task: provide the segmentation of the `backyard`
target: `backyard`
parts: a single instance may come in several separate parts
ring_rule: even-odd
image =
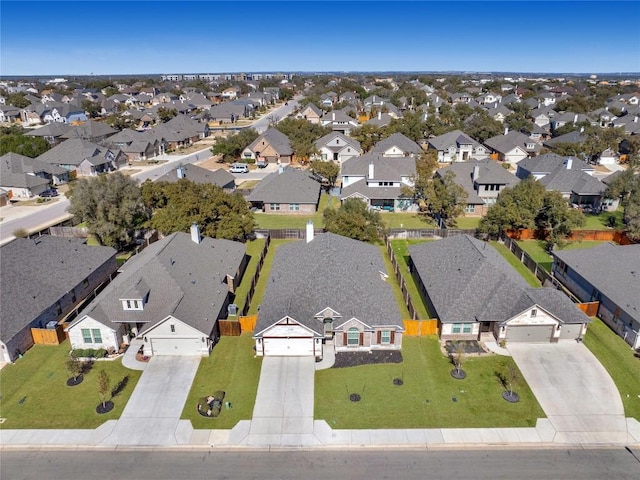
[[[250,258],[249,262],[246,269],[241,282],[236,290],[234,302],[238,307],[238,311],[242,313],[245,303],[246,297],[249,291],[253,277],[255,274],[260,256],[265,244],[266,239],[258,239],[246,242],[246,253]]]
[[[62,345],[35,345],[13,364],[6,365],[0,372],[0,417],[6,419],[0,428],[21,429],[48,429],[53,428],[92,429],[111,419],[119,418],[142,372],[128,369],[123,366],[120,359],[109,361],[96,361],[89,372],[85,374],[81,384],[71,387],[67,386],[66,381],[70,376],[65,369],[65,363],[70,349],[69,342],[65,341]],[[102,415],[96,413],[96,407],[101,401],[98,390],[98,376],[101,369],[107,373],[111,381],[110,389],[115,395],[107,395],[107,400],[111,399],[115,406],[110,412]],[[116,392],[119,383],[121,387],[120,391]]]
[[[505,245],[499,242],[492,241],[491,244],[526,281],[531,287],[540,287],[541,285],[538,279]]]
[[[548,272],[551,272],[552,266],[552,257],[547,252],[545,248],[545,242],[540,240],[520,240],[517,243],[532,259]],[[606,242],[602,241],[574,241],[557,250],[562,250],[585,249],[592,248]],[[513,254],[510,255],[515,258]]]
[[[636,356],[627,343],[612,331],[599,319],[594,317],[584,338],[585,345],[591,350],[608,372],[616,385],[621,397],[627,417],[632,417],[640,421],[640,358]]]
[[[422,243],[430,240],[392,240],[390,241],[394,254],[399,266],[408,291],[418,315],[419,319],[428,319],[432,318],[416,285],[412,275],[408,270],[408,262],[409,258],[408,247],[415,244]]]
[[[520,396],[520,403],[510,403],[504,400],[501,394],[505,390],[498,378],[498,374],[503,374],[511,366],[517,369],[511,358],[487,354],[466,359],[463,366],[468,376],[463,380],[457,380],[451,377],[452,363],[441,353],[438,338],[432,337],[403,337],[403,362],[398,364],[382,364],[330,369],[317,371],[315,379],[315,419],[325,419],[332,428],[344,429],[393,428],[469,428],[492,427],[535,427],[536,419],[546,416],[523,379],[513,387]],[[358,402],[350,401],[351,393],[358,393],[362,399]],[[402,386],[396,386],[393,381],[398,378],[402,380]]]
[[[251,419],[256,396],[261,366],[261,358],[254,356],[252,333],[246,333],[236,337],[224,336],[213,349],[210,356],[202,358],[190,391],[181,418],[190,420],[195,429],[231,429],[238,421]],[[202,417],[198,412],[196,408],[199,398],[210,395],[219,390],[226,392],[224,402],[230,402],[231,408],[223,408],[219,417],[213,418]]]
[[[259,306],[262,301],[266,287],[270,271],[271,265],[272,265],[276,250],[278,246],[292,241],[294,240],[272,240],[269,247],[258,282],[255,289],[254,294],[248,313],[248,315],[257,315]]]

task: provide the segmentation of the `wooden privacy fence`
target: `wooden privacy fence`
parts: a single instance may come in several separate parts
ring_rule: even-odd
[[[419,336],[434,335],[438,334],[438,323],[437,319],[429,319],[425,320],[403,320],[405,330],[404,335],[407,336]]]
[[[596,316],[598,312],[599,306],[599,302],[595,301],[597,302],[588,302],[578,303],[577,305],[587,316],[592,317]]]
[[[250,332],[254,331],[258,316],[256,314],[251,316],[240,316],[237,320],[241,327],[241,331],[246,332]]]
[[[219,320],[220,336],[241,336],[241,326],[239,322],[231,320]]]
[[[413,302],[408,291],[404,278],[401,272],[401,269],[396,259],[391,245],[389,241],[388,237],[384,237],[386,248],[391,260],[394,269],[394,273],[397,281],[401,288],[403,296],[403,300],[410,314],[412,319],[417,319],[418,315]]]
[[[256,285],[257,285],[262,268],[271,242],[271,236],[267,235],[264,248],[261,253],[256,269],[256,271],[252,279],[250,288],[245,299],[244,305],[242,310],[238,315],[245,316],[248,311],[255,292]]]
[[[62,343],[65,339],[64,329],[63,329],[62,325],[57,325],[55,329],[32,328],[31,333],[35,344],[46,345],[58,345]]]
[[[610,230],[574,230],[568,238],[569,241],[612,241],[622,245],[626,245],[635,243],[628,238],[625,232]],[[508,237],[517,240],[529,240],[534,239],[545,240],[549,232],[541,230],[523,229],[521,230],[506,231]]]

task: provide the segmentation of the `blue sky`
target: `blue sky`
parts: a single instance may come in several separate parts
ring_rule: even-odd
[[[46,2],[2,0],[0,4],[0,75],[170,73],[244,71],[448,71],[588,72],[640,72],[640,1],[623,1],[449,2],[424,1],[402,2],[375,1],[235,2],[122,1]]]

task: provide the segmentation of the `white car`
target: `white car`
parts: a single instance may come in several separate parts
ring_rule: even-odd
[[[247,164],[238,163],[234,163],[233,165],[232,163],[230,170],[228,170],[232,173],[248,173],[249,169]]]

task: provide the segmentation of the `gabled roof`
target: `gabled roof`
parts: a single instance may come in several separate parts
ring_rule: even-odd
[[[401,150],[406,154],[420,154],[423,150],[417,143],[410,139],[400,132],[397,132],[380,141],[374,145],[372,152],[377,153],[382,153],[395,146]]]
[[[465,162],[456,162],[439,170],[435,173],[441,177],[451,170],[455,175],[455,182],[459,185],[463,187],[468,194],[468,203],[479,204],[484,203],[477,193],[474,184],[483,185],[487,184],[500,185],[507,187],[512,187],[521,181],[517,177],[494,161],[489,159]],[[478,169],[478,176],[476,181],[473,180],[473,171],[476,166]]]
[[[284,168],[282,172],[278,171],[270,174],[261,181],[250,194],[247,199],[252,202],[275,203],[284,203],[317,204],[319,200],[321,185],[308,171]]]
[[[539,152],[542,147],[540,144],[534,141],[529,137],[517,131],[513,130],[504,135],[500,135],[489,138],[484,143],[493,150],[506,155],[508,153],[517,147],[519,147],[525,152]],[[531,144],[535,147],[532,149],[527,149],[527,145]]]
[[[38,157],[36,159],[55,165],[80,165],[84,160],[88,160],[95,165],[107,163],[109,155],[116,159],[118,151],[113,151],[106,148],[85,140],[77,138],[67,140],[49,150]]]
[[[624,310],[636,321],[640,321],[640,244],[627,245],[623,246],[610,243],[605,243],[589,249],[561,250],[554,250],[553,255],[564,263]]]
[[[317,149],[324,147],[341,149],[349,146],[358,152],[361,152],[361,147],[358,141],[339,132],[332,132],[317,140],[315,143]],[[331,144],[336,142],[336,138],[340,140],[346,144],[341,147],[333,147]]]
[[[199,166],[191,164],[185,164],[170,171],[156,180],[156,182],[160,182],[164,181],[174,183],[180,180],[178,173],[178,169],[182,168],[183,178],[195,183],[204,184],[211,184],[216,185],[222,188],[227,187],[231,185],[235,185],[235,177],[226,170],[222,169],[213,170],[209,170]]]
[[[432,138],[428,142],[431,147],[439,151],[447,150],[451,146],[459,147],[461,141],[465,144],[471,144],[473,148],[481,147],[481,144],[470,137],[460,130],[455,130]]]
[[[72,126],[70,130],[63,134],[62,138],[72,139],[70,138],[92,139],[106,136],[118,132],[106,123],[97,122],[93,120],[89,120],[85,123],[77,126]]]
[[[519,170],[525,171],[525,175],[523,176],[518,173],[518,176],[523,179],[530,174],[548,174],[562,168],[567,169],[567,161],[569,157],[565,157],[551,153],[521,160],[517,165]],[[594,170],[594,167],[587,164],[583,161],[575,158],[571,158],[571,170],[582,171],[588,172]]]
[[[227,275],[235,276],[245,256],[245,244],[232,241],[205,237],[197,244],[188,233],[177,232],[154,243],[130,259],[123,267],[121,273],[80,313],[107,325],[125,322],[145,323],[145,330],[171,315],[206,335],[210,334],[220,314],[226,314],[223,310],[228,292]],[[132,292],[149,291],[143,311],[123,310],[122,300],[129,298]]]
[[[387,274],[379,247],[330,233],[317,234],[311,242],[300,241],[280,246],[276,252],[255,328],[256,335],[288,315],[320,335],[324,335],[322,318],[313,318],[318,313],[329,307],[340,313],[343,321],[354,317],[370,326],[385,325],[402,327],[401,318],[389,280],[383,280],[381,273]]]
[[[305,110],[310,110],[314,113],[320,118],[323,114],[323,110],[322,110],[314,104],[313,103],[309,103],[299,111],[304,114]]]
[[[73,127],[70,125],[65,123],[53,122],[38,128],[28,131],[23,134],[26,136],[45,137],[60,137],[69,131]]]
[[[590,320],[561,292],[552,288],[544,288],[538,289],[529,287],[523,279],[499,253],[487,242],[481,241],[467,235],[459,235],[441,240],[409,246],[409,251],[413,265],[421,279],[436,310],[435,314],[444,323],[479,321],[505,321],[533,306],[537,305],[558,318],[563,323],[585,323]]]
[[[115,256],[116,250],[110,247],[87,246],[84,240],[45,236],[34,239],[18,238],[0,247],[0,274],[2,278],[0,285],[0,301],[2,313],[0,317],[0,337],[5,343],[48,308],[78,285],[98,268]]]
[[[66,173],[67,171],[55,165],[52,165],[37,159],[28,157],[11,152],[10,152],[0,157],[0,161],[3,169],[8,168],[11,173],[18,174],[23,173],[30,174],[30,176],[36,175],[41,172],[52,175],[58,175]],[[4,181],[3,184],[7,185]]]
[[[573,131],[568,133],[545,141],[543,145],[551,148],[556,145],[562,143],[569,143],[580,144],[584,143],[587,139],[587,135],[579,131]]]
[[[39,186],[46,185],[50,182],[47,179],[28,173],[30,169],[29,166],[33,160],[27,157],[10,152],[0,157],[0,184],[6,187],[25,188],[30,189]]]
[[[289,139],[286,135],[274,128],[269,128],[256,138],[247,148],[252,151],[263,151],[262,144],[264,142],[269,145],[280,155],[288,156],[294,153],[290,143]]]
[[[416,175],[415,159],[411,157],[386,157],[379,153],[368,153],[358,157],[353,157],[343,162],[341,172],[341,176],[357,176],[368,177],[369,173],[369,166],[372,162],[374,166],[374,176],[371,180],[390,181],[400,182],[402,177],[408,177]]]

